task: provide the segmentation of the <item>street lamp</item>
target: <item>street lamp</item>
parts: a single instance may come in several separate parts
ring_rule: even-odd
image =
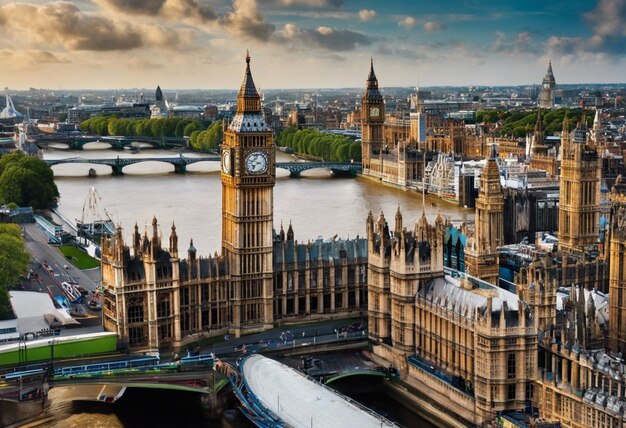
[[[51,358],[51,364],[50,362],[52,373],[54,373],[54,350],[55,340],[53,337],[49,343],[51,346],[51,354],[50,352]]]

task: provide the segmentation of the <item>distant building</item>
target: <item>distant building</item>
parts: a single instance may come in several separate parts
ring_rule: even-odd
[[[424,176],[424,150],[418,150],[417,140],[410,134],[412,129],[420,130],[419,125],[411,126],[411,120],[419,121],[420,117],[417,115],[412,118],[401,115],[385,116],[385,102],[378,88],[378,80],[375,74],[372,61],[369,75],[367,80],[366,91],[362,99],[361,110],[362,154],[363,175],[381,179],[384,181],[402,186],[406,186]]]
[[[539,104],[540,108],[546,109],[550,109],[554,107],[555,101],[555,94],[556,84],[555,79],[552,68],[551,62],[550,60],[546,74],[543,79],[541,91]]]
[[[166,100],[165,100],[160,86],[157,86],[155,93],[155,104],[150,106],[150,118],[154,119],[161,118],[168,118],[168,108]]]
[[[111,103],[96,105],[80,105],[73,107],[68,110],[67,123],[78,124],[94,116],[113,115],[124,118],[146,118],[150,117],[150,108],[148,104],[143,103],[143,104],[131,102],[122,102],[118,103]]]

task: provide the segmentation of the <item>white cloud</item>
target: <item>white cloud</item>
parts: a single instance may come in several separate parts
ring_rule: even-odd
[[[446,28],[445,24],[440,23],[431,21],[424,23],[423,27],[425,31],[430,32],[435,32],[443,29]]]
[[[361,10],[360,10],[358,14],[361,21],[366,22],[371,20],[376,16],[376,12],[373,10],[363,9]]]
[[[415,18],[410,16],[407,16],[397,23],[399,24],[397,25],[404,27],[408,29],[412,29],[418,22]]]

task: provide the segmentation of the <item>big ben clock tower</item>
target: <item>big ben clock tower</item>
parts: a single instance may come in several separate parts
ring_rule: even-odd
[[[273,296],[273,240],[273,189],[275,182],[275,149],[271,129],[266,123],[262,113],[260,97],[254,84],[250,69],[250,58],[247,54],[245,76],[237,98],[237,112],[224,134],[221,159],[222,201],[222,252],[226,259],[231,286],[228,297],[231,301],[231,332],[239,337],[243,329],[251,330],[271,327],[273,320],[272,310]]]
[[[362,135],[362,161],[363,173],[366,175],[382,175],[382,166],[380,161],[383,144],[384,108],[384,101],[382,96],[378,89],[378,81],[374,72],[372,59],[370,71],[366,84],[366,92],[362,99],[361,111]]]

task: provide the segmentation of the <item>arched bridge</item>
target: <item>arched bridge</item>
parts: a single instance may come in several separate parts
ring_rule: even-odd
[[[138,163],[151,161],[156,162],[163,162],[171,164],[175,166],[175,172],[180,173],[186,172],[186,166],[194,163],[208,161],[220,161],[220,156],[199,157],[189,158],[182,155],[175,157],[158,157],[150,158],[146,157],[142,158],[124,158],[118,157],[110,159],[96,159],[74,158],[47,160],[44,161],[51,166],[70,163],[92,164],[107,165],[111,167],[114,175],[119,175],[123,174],[123,168],[130,165]]]
[[[181,154],[177,157],[171,157],[139,158],[137,157],[125,158],[118,157],[110,159],[96,159],[74,158],[47,160],[44,161],[51,166],[69,163],[94,164],[108,165],[112,168],[114,176],[123,174],[123,168],[130,165],[142,162],[152,161],[169,163],[175,166],[175,172],[180,173],[186,172],[186,166],[197,162],[212,161],[220,161],[220,156],[196,157],[186,157]],[[319,162],[277,162],[276,168],[285,169],[289,171],[291,177],[299,177],[301,172],[312,169],[325,168],[335,172],[354,176],[362,170],[361,163]]]
[[[97,142],[108,143],[115,149],[121,149],[125,147],[129,147],[134,143],[150,144],[152,147],[164,149],[177,148],[186,146],[186,139],[178,137],[152,137],[131,136],[127,137],[123,136],[92,136],[65,134],[41,134],[35,138],[35,143],[40,147],[46,146],[52,143],[58,143],[67,144],[72,150],[82,150],[84,145],[88,143]]]
[[[55,387],[72,387],[71,399],[111,402],[116,402],[127,388],[136,388],[167,389],[192,392],[210,396],[210,400],[214,400],[218,392],[229,383],[228,378],[214,370],[215,357],[211,354],[200,355],[185,357],[176,362],[160,363],[158,357],[135,358],[107,361],[57,368],[49,365],[15,371],[8,371],[0,376],[0,400],[19,402],[36,400],[47,394],[47,389]]]
[[[301,172],[312,169],[322,168],[329,169],[334,172],[337,172],[347,174],[351,176],[355,176],[362,171],[362,167],[361,163],[351,163],[329,162],[276,162],[276,168],[281,168],[290,171],[290,177],[299,177]]]

